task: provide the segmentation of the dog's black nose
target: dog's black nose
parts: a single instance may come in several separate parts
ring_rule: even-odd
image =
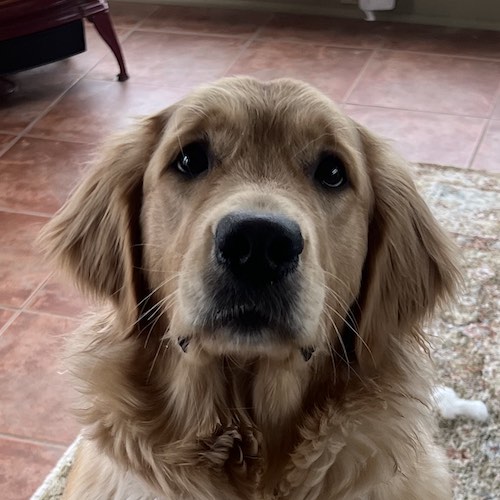
[[[239,279],[249,282],[263,284],[277,281],[295,270],[298,264],[298,259],[304,247],[304,241],[298,224],[289,218],[282,215],[266,213],[242,212],[236,212],[227,215],[220,220],[217,226],[215,234],[215,252],[218,263],[228,269]]]

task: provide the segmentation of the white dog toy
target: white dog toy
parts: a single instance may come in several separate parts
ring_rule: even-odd
[[[439,412],[442,417],[446,419],[453,419],[457,417],[462,416],[479,421],[485,421],[488,417],[488,411],[486,406],[482,401],[461,399],[452,388],[444,386],[439,386],[434,389],[433,394]]]

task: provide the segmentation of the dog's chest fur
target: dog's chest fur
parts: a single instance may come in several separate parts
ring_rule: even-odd
[[[298,426],[304,390],[308,380],[307,371],[298,370],[293,363],[211,359],[201,368],[197,352],[195,364],[178,352],[169,352],[178,346],[163,346],[160,355],[152,338],[144,348],[144,339],[129,337],[113,344],[106,342],[106,329],[116,325],[95,323],[91,329],[98,335],[89,334],[88,325],[80,330],[82,343],[74,342],[77,351],[73,358],[73,371],[84,388],[83,420],[95,444],[114,462],[146,480],[146,490],[165,494],[165,498],[184,498],[182,491],[191,493],[185,498],[216,499],[237,499],[272,498],[298,438]],[[91,359],[92,371],[87,371]],[[137,342],[143,347],[137,350]]]
[[[307,373],[297,369],[292,363],[230,360],[226,359],[202,370],[198,366],[190,373],[191,369],[175,371],[184,374],[171,381],[171,388],[174,398],[171,404],[175,405],[178,411],[183,408],[186,416],[192,414],[198,404],[204,409],[202,418],[194,423],[198,436],[207,436],[201,439],[200,464],[218,469],[244,498],[261,498],[265,491],[270,494],[278,488],[277,478],[281,476],[298,438],[298,425],[301,418],[301,408],[304,390],[307,385]],[[180,434],[191,434],[193,429],[179,429]],[[204,386],[202,393],[206,396],[199,400],[200,386]]]
[[[368,484],[388,482],[396,476],[411,475],[415,455],[420,454],[421,443],[427,439],[431,426],[422,406],[425,394],[416,394],[410,399],[406,397],[418,376],[393,392],[386,386],[381,397],[372,389],[350,386],[349,398],[318,407],[318,392],[326,396],[328,380],[311,379],[311,372],[305,363],[260,361],[242,362],[209,358],[204,366],[199,366],[202,358],[197,352],[194,364],[184,355],[165,346],[159,355],[153,341],[144,348],[144,340],[131,336],[110,344],[106,339],[114,323],[102,324],[100,320],[90,329],[86,326],[80,331],[82,343],[74,342],[77,353],[73,358],[73,369],[83,389],[85,409],[82,414],[95,449],[90,468],[95,473],[106,465],[110,471],[110,480],[102,480],[113,492],[113,477],[117,488],[129,475],[137,478],[137,488],[145,493],[141,498],[205,500],[320,499],[362,498]],[[308,408],[308,401],[315,401],[314,408]],[[424,387],[422,380],[415,386]],[[333,386],[329,396],[337,391]]]

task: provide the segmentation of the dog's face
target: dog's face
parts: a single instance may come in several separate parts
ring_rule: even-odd
[[[199,343],[208,351],[281,356],[289,352],[326,346],[330,329],[342,330],[342,321],[358,292],[368,239],[368,223],[372,197],[368,175],[358,148],[355,126],[321,95],[303,85],[287,82],[265,84],[246,81],[240,84],[223,84],[198,93],[174,110],[144,176],[144,197],[142,217],[143,236],[147,244],[144,255],[150,285],[159,300],[163,299],[170,323],[169,334],[192,346]]]
[[[354,344],[359,357],[365,349],[373,361],[392,338],[433,309],[436,300],[451,289],[455,272],[446,241],[407,175],[403,163],[370,134],[342,114],[328,99],[303,83],[285,80],[264,83],[249,79],[228,79],[200,90],[173,107],[153,117],[109,147],[101,163],[46,230],[52,250],[88,290],[111,299],[131,324],[142,314],[158,321],[166,335],[184,351],[281,358],[295,356],[308,361],[313,352],[340,352],[346,323],[359,340]],[[351,311],[355,321],[346,321]]]

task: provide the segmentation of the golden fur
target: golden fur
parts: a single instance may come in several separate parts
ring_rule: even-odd
[[[402,159],[368,131],[348,118],[324,96],[303,83],[281,79],[267,83],[236,77],[202,88],[173,106],[140,122],[136,127],[110,142],[92,171],[45,230],[43,238],[49,253],[86,292],[108,301],[111,306],[91,319],[69,339],[70,367],[82,397],[79,414],[85,427],[85,441],[81,446],[65,492],[65,499],[161,499],[426,500],[451,498],[449,480],[441,451],[433,444],[433,425],[429,404],[429,361],[421,323],[453,290],[456,275],[452,247],[417,192]],[[195,326],[198,312],[208,303],[202,273],[209,264],[214,228],[223,215],[240,208],[285,214],[299,223],[305,241],[299,267],[302,284],[293,321],[300,325],[300,334],[288,342],[275,343],[271,335],[256,343],[208,333]],[[168,168],[182,146],[205,136],[218,161],[209,174],[186,182]],[[308,170],[323,150],[334,151],[347,163],[350,187],[334,194],[315,184]],[[299,352],[303,346],[315,346],[313,357],[306,362]],[[192,339],[185,354],[176,341],[184,336]]]

